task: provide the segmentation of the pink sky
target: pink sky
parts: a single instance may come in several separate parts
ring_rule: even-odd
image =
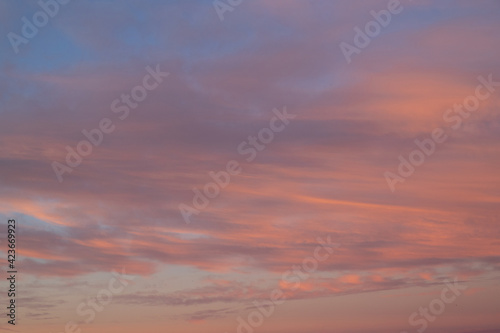
[[[499,1],[400,1],[400,12],[347,62],[340,43],[355,45],[355,29],[375,19],[370,12],[386,10],[392,1],[245,1],[224,13],[221,22],[212,1],[74,1],[60,6],[58,13],[16,52],[6,37],[0,46],[0,208],[2,256],[7,259],[7,219],[17,219],[18,310],[16,327],[0,321],[0,329],[9,332],[62,333],[70,320],[81,333],[135,332],[218,333],[357,333],[416,332],[425,324],[411,324],[411,315],[441,299],[448,280],[467,287],[433,320],[427,320],[422,333],[499,333],[500,212],[500,130]],[[102,119],[110,119],[115,129],[59,181],[52,162],[66,164],[67,147],[74,149],[86,138],[81,131],[98,128]],[[409,160],[418,140],[430,139],[436,127],[447,136],[420,165],[391,191],[384,174],[398,175],[399,157]],[[30,18],[41,8],[36,2],[0,4],[1,35],[22,34],[23,16]],[[208,173],[226,170],[229,161],[236,161],[241,169],[203,209],[193,205],[194,188],[201,190],[213,180]],[[78,308],[115,282],[112,272],[124,270],[130,279],[88,323]],[[239,317],[248,320],[269,297],[277,289],[286,300],[250,332],[240,328]],[[148,74],[150,83],[158,83],[135,108],[121,101],[122,112],[113,108],[113,102],[143,85]],[[262,149],[255,147],[255,160],[240,151],[272,123],[283,126]],[[338,245],[321,260],[317,260],[318,237]],[[486,95],[471,112],[453,110],[478,96],[478,90]],[[317,262],[309,273],[282,275],[313,259]],[[178,207],[181,203],[198,210],[186,224]],[[155,81],[150,71],[155,68],[170,74]],[[275,118],[286,111],[291,115],[286,121]]]

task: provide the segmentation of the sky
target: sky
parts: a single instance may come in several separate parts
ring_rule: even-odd
[[[380,0],[360,1],[320,0],[154,0],[16,1],[0,0],[0,250],[2,257],[1,307],[8,307],[7,220],[16,220],[16,314],[14,326],[4,309],[0,331],[30,333],[133,333],[137,332],[218,333],[500,333],[500,176],[497,169],[500,162],[500,2],[492,0]]]

